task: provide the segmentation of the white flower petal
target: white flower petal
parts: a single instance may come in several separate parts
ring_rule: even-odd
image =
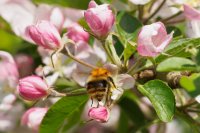
[[[134,87],[135,83],[135,79],[131,76],[127,74],[121,74],[117,76],[117,82],[116,83],[118,87],[125,89],[132,89],[130,88]]]

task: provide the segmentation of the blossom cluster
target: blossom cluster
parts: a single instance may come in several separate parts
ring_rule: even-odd
[[[166,48],[171,44],[176,31],[169,31],[166,25],[176,23],[177,19],[186,21],[186,36],[190,38],[200,38],[200,11],[194,8],[194,3],[186,2],[175,0],[168,0],[165,4],[159,1],[153,2],[150,0],[129,0],[129,8],[122,3],[120,7],[115,7],[114,4],[98,4],[92,0],[88,4],[88,9],[84,10],[80,10],[68,8],[55,7],[43,4],[36,6],[28,0],[4,0],[0,5],[0,16],[9,23],[13,32],[27,42],[32,44],[37,47],[37,54],[41,56],[41,61],[40,65],[34,66],[34,60],[31,56],[24,54],[19,54],[13,58],[11,54],[2,50],[0,52],[0,89],[1,93],[0,114],[0,122],[4,123],[0,127],[0,131],[8,131],[8,129],[14,129],[17,117],[22,115],[21,120],[21,125],[25,125],[38,133],[40,125],[45,115],[51,107],[48,105],[53,105],[62,97],[85,95],[89,95],[88,103],[92,102],[90,107],[87,107],[86,112],[87,116],[85,121],[96,121],[102,123],[110,122],[113,116],[111,112],[117,107],[118,100],[123,97],[123,93],[129,90],[134,91],[141,77],[144,64],[149,61],[151,65],[148,69],[153,70],[146,74],[147,75],[155,72],[156,63],[155,58],[161,55],[172,56],[165,53]],[[114,11],[128,10],[132,12],[131,7],[136,8],[138,16],[142,24],[136,35],[129,33],[123,35],[119,29],[118,14]],[[123,55],[125,50],[129,50],[129,46],[134,49],[126,60],[126,56],[119,55],[115,48],[117,40],[113,40],[114,36],[123,44],[124,48]],[[56,88],[56,83],[61,79],[66,79],[72,84],[70,91]],[[104,68],[107,74],[105,78],[94,74],[94,70],[100,70],[99,74]],[[91,96],[88,85],[89,80],[96,84],[92,86],[95,91]],[[98,99],[99,94],[98,90],[105,91],[102,99]],[[148,3],[150,8],[148,13],[144,15],[145,7]],[[30,108],[25,111],[25,107],[17,99],[21,100]],[[84,88],[84,91],[76,92],[77,88],[73,90],[74,86],[80,88]],[[121,36],[135,36],[135,39],[125,38]],[[24,22],[17,22],[22,18]],[[104,84],[96,80],[107,82]],[[24,112],[23,116],[20,112]],[[9,10],[10,13],[5,13]],[[15,110],[13,114],[12,110]]]

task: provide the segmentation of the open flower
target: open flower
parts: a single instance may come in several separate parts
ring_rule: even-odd
[[[0,111],[6,111],[10,110],[13,106],[14,101],[15,103],[16,97],[14,94],[9,94],[7,95],[3,98],[1,103],[0,106]]]
[[[88,8],[85,12],[84,14],[86,21],[94,35],[101,39],[107,37],[107,36],[111,29],[114,23],[115,17],[114,19],[114,14],[113,14],[111,9],[110,9],[109,5],[105,4],[101,5],[97,5],[94,0],[90,1]]]
[[[109,111],[106,107],[100,106],[102,107],[94,107],[90,108],[88,112],[88,116],[92,119],[93,119],[99,122],[107,122],[109,118]]]
[[[61,45],[61,38],[59,33],[56,27],[51,23],[47,21],[42,21],[40,22],[39,22],[35,25],[28,26],[26,29],[26,32],[29,37],[37,44],[40,46],[44,47],[44,48],[53,50],[58,49]]]
[[[173,35],[173,31],[172,33],[168,35],[165,27],[163,23],[159,22],[157,22],[152,24],[143,26],[140,32],[139,31],[138,39],[137,43],[138,45],[137,49],[139,54],[142,56],[146,56],[151,57],[157,56],[159,54],[164,51],[165,47],[169,44],[172,39]]]
[[[26,100],[35,101],[33,100],[38,100],[42,98],[47,96],[48,94],[48,87],[47,85],[40,77],[36,76],[29,76],[19,80],[19,83],[17,87],[18,92],[20,96]]]
[[[38,131],[40,124],[43,118],[48,110],[48,108],[43,108],[36,107],[32,108],[28,110],[24,113],[22,117],[21,122],[22,125],[26,125],[27,126],[35,131]]]
[[[190,6],[185,4],[184,7],[184,14],[187,19],[187,36],[193,38],[200,37],[200,11],[191,7]]]

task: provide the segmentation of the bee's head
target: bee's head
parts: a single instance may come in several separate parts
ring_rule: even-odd
[[[106,77],[110,76],[110,72],[105,68],[95,68],[97,69],[93,69],[91,73],[91,76],[96,77]]]

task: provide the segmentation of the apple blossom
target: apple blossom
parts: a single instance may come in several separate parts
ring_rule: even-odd
[[[192,20],[199,20],[200,22],[200,11],[198,11],[198,10],[193,8],[188,5],[184,4],[184,14],[187,19]]]
[[[19,74],[16,63],[15,62],[13,58],[9,53],[4,51],[0,51],[0,75],[1,73],[0,80],[0,84],[3,83],[1,84],[5,84],[5,83],[9,85],[11,87],[15,87],[17,83],[18,77],[19,79]]]
[[[195,38],[200,37],[200,11],[194,8],[189,6],[189,5],[184,4],[184,14],[187,19],[187,36],[193,38]]]
[[[109,111],[106,107],[100,106],[102,107],[94,107],[90,108],[88,112],[88,116],[92,119],[93,119],[99,122],[107,122],[109,118]]]
[[[34,131],[38,131],[40,124],[43,118],[48,110],[48,108],[44,108],[34,107],[35,108],[31,108],[24,113],[21,120],[21,124],[24,125],[25,125],[34,130]]]
[[[138,45],[137,50],[140,55],[143,56],[153,57],[158,55],[159,54],[164,51],[165,48],[170,42],[172,40],[173,32],[169,34],[168,35],[165,27],[164,24],[160,22],[157,22],[152,24],[143,26],[141,30],[138,35],[138,39],[137,43]]]
[[[101,5],[98,5],[94,2],[96,1],[90,1],[88,8],[84,13],[84,15],[85,19],[93,34],[99,38],[102,39],[106,38],[112,27],[114,23],[115,19],[111,9],[110,9],[109,5],[105,4]]]
[[[48,94],[48,87],[47,85],[40,77],[36,76],[29,76],[19,80],[19,83],[17,87],[18,92],[20,96],[26,100],[28,100],[32,101],[40,99],[47,96]]]
[[[67,30],[68,30],[68,31],[67,35],[69,39],[73,40],[75,42],[81,41],[88,42],[89,40],[89,34],[83,30],[83,29],[79,24],[75,23],[74,23],[70,25]]]
[[[37,22],[41,20],[45,20],[50,22],[55,25],[58,30],[61,31],[65,20],[65,18],[62,8],[56,7],[50,5],[44,4],[40,4],[35,11],[34,23],[35,22]]]
[[[47,21],[41,21],[36,24],[37,25],[32,25],[27,27],[26,30],[27,35],[37,44],[40,46],[41,46],[47,49],[54,50],[59,48],[60,46],[61,48],[61,37],[56,27],[51,23]]]

